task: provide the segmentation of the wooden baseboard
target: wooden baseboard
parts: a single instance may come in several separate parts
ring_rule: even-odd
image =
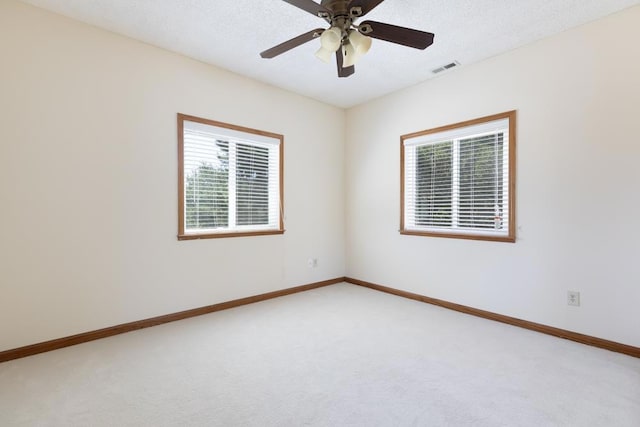
[[[345,282],[375,290],[457,311],[463,313],[496,321],[592,346],[640,358],[640,348],[532,322],[458,304],[453,303],[360,280],[346,277],[334,279],[262,294],[180,312],[128,323],[93,331],[0,352],[0,363],[79,344],[141,329],[228,309],[335,284]]]
[[[640,348],[582,334],[524,320],[445,301],[380,285],[375,284],[360,280],[347,277],[343,281],[356,285],[410,299],[419,301],[457,311],[463,313],[496,321],[523,328],[542,333],[588,345],[601,348],[639,358],[640,358]]]
[[[198,308],[137,321],[57,339],[0,352],[0,363],[58,349],[137,330],[206,314],[241,306],[322,287],[343,282],[345,278],[341,277],[335,279],[318,282],[244,298]]]

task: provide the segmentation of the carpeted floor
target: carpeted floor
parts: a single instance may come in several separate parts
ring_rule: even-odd
[[[347,284],[341,284],[135,332],[6,363],[0,365],[0,426],[493,426],[640,426],[640,360]]]

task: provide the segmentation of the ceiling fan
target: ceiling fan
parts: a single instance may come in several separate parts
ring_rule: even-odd
[[[293,38],[269,49],[260,54],[262,58],[273,58],[279,55],[316,38],[320,38],[321,46],[315,55],[320,59],[328,63],[335,52],[339,77],[348,77],[355,72],[355,62],[369,50],[373,38],[418,49],[425,49],[433,43],[434,34],[413,29],[372,21],[365,21],[356,26],[355,21],[368,13],[385,0],[321,0],[320,5],[312,0],[282,0],[327,21],[331,26],[327,29],[318,28]]]

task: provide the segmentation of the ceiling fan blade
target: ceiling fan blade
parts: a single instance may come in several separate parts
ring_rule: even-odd
[[[263,58],[272,58],[312,40],[320,36],[325,29],[320,28],[308,32],[284,42],[267,50],[266,50],[259,54]]]
[[[327,16],[330,15],[330,11],[324,7],[317,3],[312,0],[282,0],[286,2],[310,13],[320,18],[321,13],[327,14]]]
[[[352,76],[355,72],[355,66],[345,67],[343,67],[344,59],[342,51],[340,47],[336,52],[338,75],[338,76],[342,78]]]
[[[365,15],[368,13],[385,0],[353,0],[349,5],[350,11],[354,7],[360,7],[362,11],[360,17]]]
[[[372,21],[366,21],[359,25],[359,31],[364,34],[370,37],[418,49],[425,49],[433,43],[434,39],[434,34],[413,29]]]

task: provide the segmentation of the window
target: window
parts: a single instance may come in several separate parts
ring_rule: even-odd
[[[515,137],[516,111],[504,113],[466,122],[401,136],[401,233],[405,234],[515,242]]]
[[[282,234],[284,230],[282,216],[283,166],[283,136],[185,115],[178,114],[179,164],[179,240],[271,234]]]

